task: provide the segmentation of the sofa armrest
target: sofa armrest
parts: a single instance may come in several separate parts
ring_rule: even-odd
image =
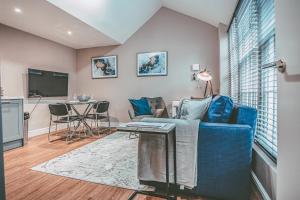
[[[249,125],[250,126],[255,130],[256,127],[257,111],[256,109],[248,106],[239,105],[236,109],[234,115],[234,123],[239,124]]]
[[[197,187],[193,189],[195,193],[208,196],[224,199],[248,199],[250,189],[249,186],[252,152],[253,134],[253,129],[248,125],[233,124],[211,123],[202,122],[199,126],[198,147],[198,174]]]

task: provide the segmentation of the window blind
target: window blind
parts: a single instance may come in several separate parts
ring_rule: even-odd
[[[237,30],[236,26],[237,26],[236,18],[234,18],[230,27],[229,32],[229,66],[230,64],[229,71],[229,85],[230,95],[232,98],[234,102],[238,102],[238,86],[239,88],[238,79],[238,55]]]
[[[275,19],[274,0],[240,0],[228,31],[229,43],[229,48],[230,82],[229,87],[231,96],[235,102],[257,108],[258,114],[257,126],[255,140],[271,155],[275,158],[277,157],[277,75],[275,66],[269,65],[275,61]]]
[[[259,20],[259,38],[260,60],[260,68],[261,72],[260,76],[261,82],[261,92],[259,100],[258,109],[258,118],[256,136],[256,141],[264,147],[272,156],[277,157],[277,69],[273,66],[269,67],[271,63],[275,61],[275,11],[274,0],[260,0],[258,6],[260,15]]]

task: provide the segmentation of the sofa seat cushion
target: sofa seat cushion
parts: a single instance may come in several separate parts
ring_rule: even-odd
[[[231,98],[227,96],[216,96],[212,100],[207,113],[207,120],[208,122],[217,123],[227,123],[230,121],[234,107],[234,104]]]
[[[153,115],[152,110],[151,112],[151,107],[150,107],[148,102],[147,99],[142,98],[140,99],[129,99],[129,101],[131,104],[133,108],[135,115],[135,116],[148,115]]]

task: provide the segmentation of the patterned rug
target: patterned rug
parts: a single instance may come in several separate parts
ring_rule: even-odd
[[[150,189],[149,187],[139,184],[137,177],[137,151],[138,139],[128,139],[128,133],[120,132],[115,133],[95,141],[63,155],[55,158],[32,168],[34,170],[46,173],[82,180],[102,184],[124,188],[137,190],[138,189]]]

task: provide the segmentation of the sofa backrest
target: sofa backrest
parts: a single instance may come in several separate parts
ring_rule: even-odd
[[[234,104],[234,105],[229,122],[231,124],[242,124],[251,126],[253,129],[254,131],[256,127],[257,114],[257,110],[254,108],[247,106],[238,104]],[[207,113],[203,121],[209,122],[207,115]],[[214,98],[218,97],[216,96],[212,97]]]
[[[230,123],[235,124],[243,124],[251,126],[253,129],[254,131],[256,127],[257,115],[257,110],[254,108],[248,106],[236,104],[234,107],[234,108],[230,121]]]

